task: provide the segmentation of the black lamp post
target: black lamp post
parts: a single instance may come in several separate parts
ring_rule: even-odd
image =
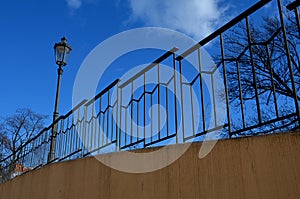
[[[58,127],[57,123],[54,124],[58,117],[58,109],[60,94],[60,90],[61,78],[63,71],[62,67],[66,66],[68,58],[72,49],[70,45],[68,43],[67,45],[67,40],[64,36],[60,42],[56,43],[54,46],[55,57],[56,63],[58,66],[58,75],[57,84],[56,95],[54,111],[53,116],[53,124],[51,140],[50,147],[50,151],[48,157],[48,162],[52,162],[55,158],[56,140],[56,136],[58,128]]]

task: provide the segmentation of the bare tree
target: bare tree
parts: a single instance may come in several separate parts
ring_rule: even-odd
[[[286,17],[285,23],[286,29],[286,38],[289,48],[289,55],[285,45],[285,40],[282,27],[280,21],[277,17],[264,17],[260,24],[249,22],[249,31],[245,20],[241,22],[225,34],[224,38],[226,59],[227,65],[228,90],[230,103],[233,107],[240,109],[242,103],[246,109],[245,104],[249,102],[254,101],[259,98],[261,109],[260,110],[262,121],[266,121],[272,119],[272,115],[283,116],[295,112],[295,106],[290,106],[294,102],[295,96],[292,86],[292,80],[290,73],[287,56],[289,56],[294,75],[296,90],[296,97],[300,99],[299,91],[300,87],[300,59],[299,55],[300,39],[296,23],[295,17],[289,13],[285,13]],[[296,128],[295,124],[298,120],[294,118],[290,118],[290,120],[284,122],[284,129],[289,127],[292,129]],[[258,111],[252,103],[252,111],[248,119],[253,123],[257,123],[258,118],[253,113]],[[236,128],[240,128],[241,123],[236,122]],[[279,128],[276,124],[273,129]],[[275,105],[278,106],[276,111]],[[265,127],[262,131],[266,130]]]
[[[10,156],[10,158],[5,161],[0,163],[11,166],[9,174],[14,168],[18,161],[22,155],[23,151],[22,146],[32,138],[44,128],[44,122],[47,116],[39,114],[34,112],[30,109],[26,108],[18,109],[13,115],[1,118],[0,119],[0,160],[6,157]]]

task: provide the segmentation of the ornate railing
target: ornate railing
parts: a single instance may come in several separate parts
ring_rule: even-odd
[[[23,145],[16,154],[12,154],[0,161],[0,181],[3,182],[15,176],[41,167],[49,163],[72,159],[109,152],[141,148],[203,140],[203,136],[213,132],[216,139],[249,135],[253,135],[299,129],[300,115],[299,116],[300,62],[298,51],[300,43],[300,27],[298,10],[299,0],[293,2],[284,8],[280,1],[262,0],[180,55],[175,54],[178,49],[174,48],[164,54],[152,63],[130,78],[125,80],[116,80],[92,99],[88,101],[84,100],[65,115],[61,116],[53,123]],[[51,162],[47,162],[47,157],[50,149],[51,133],[53,125],[57,125],[55,159]],[[263,18],[261,11],[272,2],[278,4],[273,10],[277,9],[276,15]]]

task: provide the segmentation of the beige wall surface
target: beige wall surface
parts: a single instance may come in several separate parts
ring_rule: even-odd
[[[53,164],[26,174],[0,185],[0,199],[95,199],[124,198],[128,199],[139,198],[188,198],[210,198],[247,198],[251,199],[256,198],[285,199],[300,198],[300,133],[294,133],[283,134],[234,139],[219,141],[212,151],[204,159],[199,159],[198,154],[202,143],[193,143],[182,157],[167,167],[154,172],[142,174],[130,174],[111,169],[105,166],[92,157]],[[181,147],[176,145],[172,147]]]

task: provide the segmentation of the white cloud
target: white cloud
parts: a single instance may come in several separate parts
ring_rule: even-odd
[[[66,0],[68,7],[74,10],[75,10],[81,7],[82,3],[82,1],[80,0]]]
[[[129,2],[132,13],[132,20],[139,20],[143,21],[147,25],[164,27],[174,29],[185,33],[195,38],[196,39],[200,39],[212,32],[218,26],[226,21],[225,13],[228,7],[229,6],[221,7],[221,0],[128,0]]]

